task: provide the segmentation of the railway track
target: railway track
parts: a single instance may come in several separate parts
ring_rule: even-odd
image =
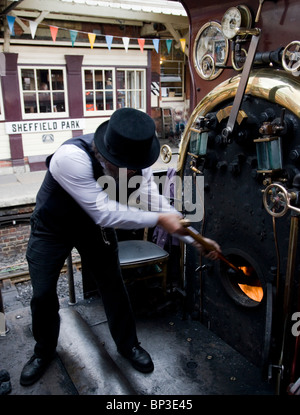
[[[30,277],[28,269],[21,269],[23,270],[16,271],[0,272],[0,283],[9,279],[11,283],[14,284],[25,282],[30,280]],[[76,267],[79,271],[81,268],[81,259],[77,259],[72,261],[72,265]],[[69,264],[65,263],[61,271],[61,273],[67,273],[68,271],[68,265]]]

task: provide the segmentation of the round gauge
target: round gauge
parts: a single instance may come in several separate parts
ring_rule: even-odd
[[[241,14],[237,7],[230,7],[225,13],[222,19],[221,24],[223,33],[226,37],[226,38],[230,39],[236,36],[238,30],[241,26]]]
[[[201,78],[208,80],[214,79],[220,75],[227,60],[228,56],[228,41],[224,36],[220,24],[216,22],[208,22],[199,31],[195,39],[193,51],[194,66]]]
[[[252,21],[251,13],[247,6],[241,5],[240,6],[234,7],[229,8],[225,13],[222,19],[221,24],[222,29],[223,33],[226,38],[231,39],[237,35],[240,28],[248,29],[251,27]]]

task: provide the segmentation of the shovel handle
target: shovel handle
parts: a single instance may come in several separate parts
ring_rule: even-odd
[[[183,227],[185,227],[190,236],[192,236],[194,240],[198,242],[208,251],[215,251],[215,249],[214,245],[206,241],[206,239],[199,233],[194,230],[190,227],[190,223],[188,220],[184,219],[183,219],[179,221]]]
[[[189,221],[185,219],[181,219],[180,222],[183,227],[185,227],[190,236],[196,241],[200,243],[207,251],[214,251],[216,250],[214,245],[206,240],[201,234],[194,230],[190,227],[190,223]],[[224,262],[230,267],[239,273],[242,271],[224,257],[220,252],[217,252],[218,256],[218,258]]]

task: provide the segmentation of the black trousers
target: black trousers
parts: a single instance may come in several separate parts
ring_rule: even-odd
[[[36,342],[34,352],[41,357],[48,357],[54,353],[57,345],[60,324],[59,313],[59,302],[57,294],[57,283],[61,269],[72,248],[76,247],[81,257],[82,263],[82,268],[88,267],[88,272],[95,280],[102,299],[108,321],[109,329],[118,349],[125,352],[138,343],[134,316],[123,280],[118,257],[118,246],[115,231],[110,228],[102,229],[90,222],[70,234],[60,234],[51,232],[36,215],[32,215],[31,232],[27,250],[27,257],[33,290],[33,296],[31,302],[33,336]]]

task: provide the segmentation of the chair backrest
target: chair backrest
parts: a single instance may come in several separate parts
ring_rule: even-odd
[[[119,257],[121,266],[125,267],[136,266],[143,264],[155,263],[168,258],[169,253],[154,243],[148,241],[142,240],[129,240],[127,241],[122,241],[118,243],[119,249]]]

